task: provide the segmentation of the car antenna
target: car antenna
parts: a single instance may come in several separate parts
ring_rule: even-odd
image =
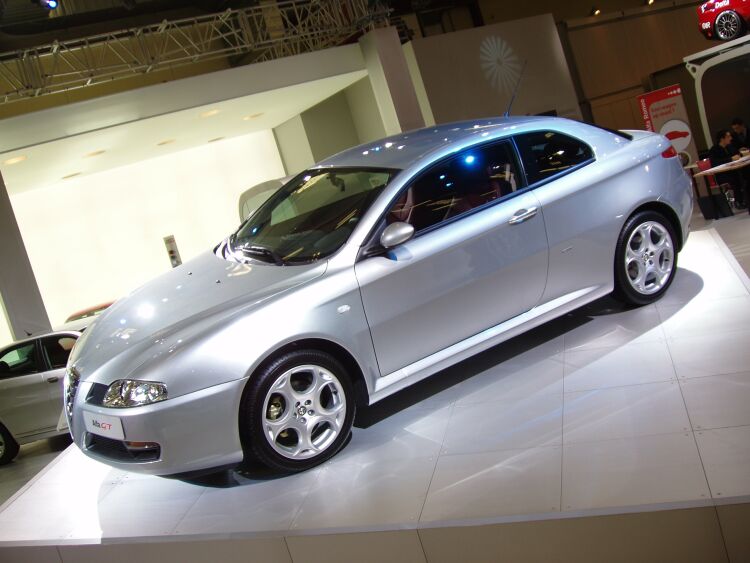
[[[525,60],[520,73],[516,84],[510,101],[507,109],[503,115],[506,118],[510,116],[510,112],[518,91],[528,60]]]

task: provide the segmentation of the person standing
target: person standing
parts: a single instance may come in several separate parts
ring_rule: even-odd
[[[750,143],[748,139],[748,135],[747,128],[743,120],[736,116],[731,123],[732,143],[738,152],[741,148],[750,149]]]

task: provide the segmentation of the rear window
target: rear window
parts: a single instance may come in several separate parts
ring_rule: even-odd
[[[571,169],[593,159],[593,151],[586,143],[564,134],[554,131],[539,131],[516,136],[517,143],[523,162],[528,182],[531,185]]]

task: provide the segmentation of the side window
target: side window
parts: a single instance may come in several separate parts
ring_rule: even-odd
[[[35,350],[35,346],[34,342],[30,342],[15,347],[2,353],[0,357],[0,379],[26,375],[39,372],[40,368]]]
[[[42,347],[45,355],[52,369],[65,368],[68,358],[76,341],[75,337],[69,336],[62,336],[60,337],[53,337],[42,340]]]
[[[572,137],[553,131],[543,131],[518,135],[516,139],[529,184],[533,184],[593,158],[593,152],[588,145]]]
[[[431,168],[416,179],[394,204],[387,215],[387,222],[409,222],[418,232],[512,193],[521,187],[512,149],[509,143],[502,142],[488,146],[467,150],[448,160]]]

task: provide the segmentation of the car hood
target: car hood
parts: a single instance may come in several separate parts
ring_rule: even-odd
[[[290,266],[280,266],[260,263],[244,264],[228,261],[209,251],[147,283],[103,312],[83,335],[73,352],[71,362],[87,380],[105,383],[125,376],[150,359],[157,359],[167,348],[171,353],[177,344],[186,345],[197,336],[218,325],[223,327],[235,315],[251,308],[279,293],[319,277],[326,271],[327,262]]]

